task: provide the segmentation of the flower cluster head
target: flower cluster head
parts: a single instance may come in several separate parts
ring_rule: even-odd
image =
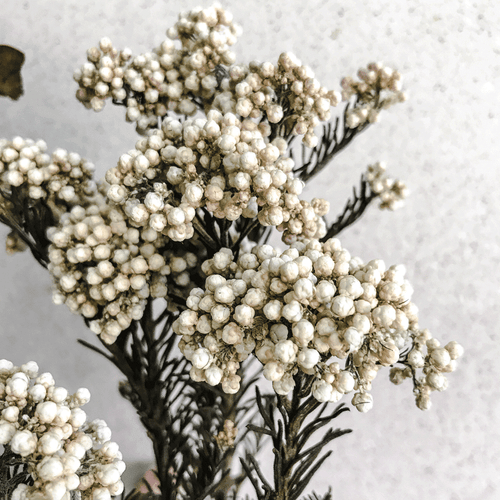
[[[342,92],[342,99],[347,102],[352,96],[356,97],[355,106],[346,112],[346,123],[349,128],[356,128],[361,126],[368,122],[373,123],[378,121],[380,110],[388,108],[395,104],[406,100],[406,95],[401,89],[401,75],[399,72],[384,66],[381,62],[367,64],[367,68],[360,69],[358,72],[359,81],[354,80],[352,77],[346,77],[341,80]]]
[[[49,236],[53,244],[49,248],[49,269],[57,288],[54,294],[54,303],[65,303],[71,310],[90,320],[90,328],[107,343],[113,343],[120,332],[129,327],[132,321],[142,317],[147,297],[165,297],[167,293],[167,275],[171,273],[161,249],[166,245],[167,238],[150,227],[143,228],[131,225],[128,217],[120,206],[107,203],[102,198],[85,208],[80,206],[74,208],[62,218],[59,227],[50,229]],[[179,265],[174,272],[182,275]]]
[[[87,62],[79,69],[75,71],[73,77],[80,86],[76,94],[77,99],[83,103],[86,107],[98,111],[102,110],[108,97],[119,101],[123,100],[128,96],[124,87],[125,81],[124,81],[127,64],[132,56],[130,49],[126,49],[119,51],[113,46],[111,40],[106,37],[100,40],[99,47],[92,47],[87,52]]]
[[[448,380],[445,374],[455,371],[457,364],[457,359],[463,355],[464,351],[463,347],[455,341],[449,342],[443,347],[437,339],[433,338],[429,330],[425,329],[415,332],[411,349],[405,355],[403,361],[403,367],[392,367],[390,371],[390,380],[397,385],[401,384],[405,378],[414,378],[414,391],[417,407],[424,411],[431,407],[430,393],[434,391],[444,391],[448,386]],[[415,376],[417,369],[422,369],[422,375],[418,377]]]
[[[65,388],[56,386],[51,373],[38,374],[38,365],[33,361],[18,367],[8,360],[0,360],[0,444],[9,447],[27,466],[34,483],[30,486],[23,484],[16,487],[12,500],[70,500],[72,492],[80,492],[82,500],[107,500],[123,491],[123,484],[120,478],[125,466],[117,444],[111,441],[111,431],[103,420],[87,421],[86,413],[80,408],[90,400],[89,390],[82,388],[70,395]]]
[[[199,8],[180,14],[178,22],[167,31],[167,39],[153,51],[133,57],[129,48],[118,52],[108,38],[102,38],[98,47],[90,48],[87,54],[88,62],[75,72],[74,78],[80,86],[77,92],[77,98],[85,105],[99,112],[103,107],[108,97],[127,106],[126,119],[131,122],[137,122],[137,132],[144,133],[169,111],[185,115],[193,115],[198,108],[195,99],[199,99],[206,104],[210,103],[220,82],[220,76],[224,71],[222,67],[233,63],[235,58],[229,47],[235,43],[240,29],[232,23],[232,15],[216,5],[205,9]],[[180,47],[173,41],[180,40]]]
[[[304,183],[293,175],[293,160],[285,156],[287,142],[280,138],[266,142],[257,124],[248,119],[241,121],[232,113],[223,114],[212,109],[205,118],[191,119],[181,122],[169,117],[164,120],[160,130],[153,131],[149,137],[138,141],[135,149],[121,156],[117,166],[107,171],[106,180],[110,185],[107,195],[113,203],[122,204],[132,223],[138,226],[151,228],[166,235],[175,242],[191,238],[194,233],[193,222],[198,208],[205,208],[217,217],[233,221],[240,217],[255,218],[264,226],[277,226],[287,239],[303,236],[322,237],[326,232],[322,216],[327,213],[329,206],[326,201],[317,199],[310,203],[299,200]]]
[[[14,214],[27,203],[30,207],[42,202],[49,207],[55,220],[73,206],[87,203],[87,200],[96,194],[96,186],[92,178],[94,168],[93,164],[81,158],[80,154],[68,152],[63,149],[56,149],[51,155],[46,152],[47,146],[44,141],[35,141],[16,137],[11,141],[0,139],[0,216],[8,213]],[[25,248],[17,233],[12,230],[7,239],[7,249],[10,254]]]
[[[178,347],[192,363],[191,378],[214,385],[221,383],[225,393],[238,392],[240,380],[238,370],[242,361],[252,353],[264,364],[264,376],[271,381],[276,392],[283,395],[292,391],[295,384],[294,376],[299,371],[315,377],[311,393],[321,402],[336,402],[345,394],[356,391],[352,401],[359,411],[366,411],[372,407],[371,384],[380,369],[401,362],[405,365],[404,376],[413,375],[416,368],[423,368],[425,373],[436,373],[436,366],[432,353],[413,362],[417,355],[402,355],[409,344],[413,352],[418,352],[422,335],[418,326],[417,308],[410,300],[414,290],[404,276],[404,266],[392,266],[387,269],[383,261],[377,260],[364,264],[341,246],[339,240],[332,238],[323,243],[315,239],[298,241],[281,253],[269,245],[255,246],[250,253],[242,253],[236,260],[230,250],[224,248],[202,264],[202,269],[207,276],[204,289],[196,288],[192,290],[185,309],[173,325],[174,332],[182,336]],[[444,359],[442,372],[452,371],[453,366]],[[422,383],[415,379],[421,393],[425,392]],[[425,344],[429,350],[438,341]],[[458,355],[461,349],[453,347]]]
[[[270,62],[258,63],[251,63],[249,67],[237,65],[230,68],[229,72],[230,78],[226,85],[227,90],[217,96],[214,105],[225,111],[232,111],[244,118],[262,119],[264,116],[270,124],[282,124],[287,131],[291,130],[294,135],[303,135],[303,143],[309,147],[316,147],[318,140],[314,133],[314,128],[322,121],[330,119],[330,108],[337,105],[340,100],[340,96],[338,92],[328,90],[319,83],[310,67],[304,65],[294,54],[287,52],[280,55],[276,65]]]
[[[383,162],[378,162],[368,166],[365,176],[370,186],[371,191],[379,196],[380,202],[379,209],[385,209],[394,210],[398,208],[403,204],[403,200],[408,196],[408,189],[406,185],[403,181],[391,179],[386,174],[386,164]]]

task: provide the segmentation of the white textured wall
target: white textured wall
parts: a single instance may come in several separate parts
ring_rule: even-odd
[[[354,433],[335,442],[335,452],[314,483],[319,493],[332,484],[335,499],[397,500],[402,499],[495,499],[500,497],[499,368],[499,206],[500,108],[498,94],[500,67],[500,7],[492,1],[423,0],[393,1],[224,1],[245,30],[235,49],[241,61],[256,59],[275,61],[281,51],[291,50],[312,67],[323,84],[339,89],[339,80],[372,60],[381,60],[403,72],[411,100],[384,113],[382,122],[363,134],[308,189],[309,196],[322,195],[332,202],[333,217],[340,209],[368,163],[385,159],[394,175],[407,181],[413,193],[402,210],[386,214],[374,208],[341,238],[347,248],[364,259],[383,258],[388,263],[405,263],[415,289],[414,301],[420,306],[421,323],[446,343],[454,338],[465,346],[467,352],[456,373],[450,375],[450,388],[444,393],[434,394],[432,411],[423,413],[414,406],[410,384],[394,387],[381,374],[374,389],[375,407],[370,413],[343,415],[337,425],[353,427]],[[101,174],[135,143],[134,128],[123,121],[123,110],[108,105],[101,115],[86,110],[74,98],[73,70],[85,61],[85,50],[107,34],[118,47],[129,46],[137,54],[160,44],[166,29],[174,23],[181,1],[2,0],[0,10],[0,44],[10,44],[26,52],[23,74],[25,94],[17,103],[0,97],[0,137],[20,136],[46,139],[50,150],[61,147],[78,152],[95,162]],[[80,320],[61,306],[52,306],[49,277],[27,253],[10,257],[0,254],[0,356],[21,363],[33,358],[68,388],[87,386],[94,395],[87,412],[108,420],[128,462],[152,458],[151,447],[129,405],[119,397],[116,388],[120,376],[111,365],[76,344],[76,338],[93,339]],[[194,7],[198,2],[182,1],[182,8]],[[0,240],[8,233],[0,227]]]

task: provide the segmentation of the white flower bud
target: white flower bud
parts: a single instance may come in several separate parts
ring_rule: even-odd
[[[347,393],[351,392],[354,388],[355,380],[352,374],[348,371],[342,370],[336,377],[335,384],[339,392],[343,393]]]
[[[328,336],[337,331],[337,326],[334,320],[328,317],[321,318],[316,324],[316,331],[318,335],[323,336]]]
[[[391,282],[385,282],[382,287],[379,287],[379,295],[381,299],[387,301],[396,302],[400,300],[401,292],[402,292],[401,288],[397,283]]]
[[[61,439],[60,439],[52,433],[47,433],[42,435],[39,441],[39,447],[41,452],[45,455],[52,455],[61,449],[62,445]]]
[[[9,374],[12,370],[14,367],[13,363],[11,361],[4,359],[0,359],[0,373],[3,374]]]
[[[293,300],[284,306],[282,310],[282,316],[286,319],[291,322],[299,322],[302,318],[302,308],[299,302]]]
[[[19,399],[25,399],[28,393],[28,382],[26,376],[23,374],[18,374],[24,377],[13,377],[7,382],[6,387],[6,391],[11,397]]]
[[[111,500],[111,495],[108,489],[103,487],[99,487],[99,488],[94,489],[92,493],[92,500]]]
[[[392,324],[396,318],[396,310],[390,305],[383,305],[375,308],[372,312],[372,317],[374,322],[379,325],[385,328],[390,328]]]
[[[353,397],[351,402],[356,408],[360,412],[364,413],[370,410],[373,406],[373,397],[368,393],[356,393]]]
[[[424,411],[430,409],[432,405],[432,403],[428,394],[419,394],[416,399],[416,404],[418,408]]]
[[[279,363],[275,361],[272,361],[265,364],[263,371],[264,376],[266,379],[274,382],[280,380],[284,374],[284,370],[283,366]]]
[[[29,361],[21,366],[22,371],[29,377],[31,378],[35,378],[38,376],[39,368],[37,363],[33,361]]]
[[[13,452],[25,457],[35,452],[37,444],[37,440],[36,435],[27,430],[24,430],[16,432],[10,441],[10,446]]]
[[[393,343],[389,341],[390,342],[380,342],[377,353],[378,353],[378,358],[380,363],[384,366],[388,366],[392,365],[398,361],[400,352],[397,346]]]
[[[339,285],[338,289],[339,293],[347,295],[353,299],[356,299],[363,295],[364,291],[363,287],[362,287],[360,282],[353,276],[346,276],[339,281]]]
[[[315,293],[316,299],[321,303],[325,303],[330,302],[333,298],[336,292],[336,288],[334,284],[328,281],[320,281],[316,286]]]
[[[144,200],[144,204],[149,211],[153,213],[161,211],[163,209],[164,205],[163,197],[157,193],[153,192],[149,192],[146,196]]]
[[[249,326],[252,324],[255,313],[255,310],[250,306],[243,304],[239,304],[235,309],[234,314],[234,318],[240,325],[245,326]]]
[[[297,348],[295,344],[290,340],[281,340],[275,344],[274,349],[274,355],[277,359],[283,363],[288,364],[286,363],[291,363],[295,360],[296,356]]]
[[[75,408],[71,410],[71,416],[69,420],[70,424],[76,429],[80,428],[86,421],[86,415],[85,411],[84,411],[79,408]]]
[[[170,210],[167,216],[168,223],[174,226],[177,226],[185,223],[186,219],[186,216],[184,212],[181,208],[176,207]]]
[[[53,481],[62,475],[63,471],[63,466],[59,458],[60,457],[47,457],[41,461],[41,463],[37,466],[37,470],[38,474],[42,480],[49,481]]]
[[[241,343],[243,339],[243,332],[239,326],[236,323],[232,322],[225,326],[222,332],[222,339],[225,343],[230,345],[237,344]]]
[[[301,302],[308,299],[312,298],[314,291],[314,287],[312,283],[308,278],[302,278],[295,282],[294,287],[294,292],[297,300]]]
[[[280,268],[280,277],[283,282],[288,283],[293,283],[298,279],[299,275],[299,268],[296,262],[290,261],[292,262],[287,262],[283,264]]]
[[[264,306],[263,310],[264,314],[268,320],[275,321],[279,320],[281,316],[282,306],[282,302],[277,300],[271,300]]]
[[[367,316],[357,313],[352,317],[352,326],[357,329],[360,333],[364,334],[368,334],[371,328],[371,323]]]
[[[57,404],[52,401],[48,401],[37,404],[35,413],[39,420],[43,423],[51,423],[57,415]]]
[[[319,352],[315,349],[304,349],[299,352],[297,359],[299,365],[304,369],[309,370],[313,368],[317,365],[320,360],[320,356]]]
[[[449,352],[451,359],[451,360],[455,360],[462,356],[464,352],[464,348],[458,343],[455,341],[450,341],[445,347],[445,349]]]
[[[358,350],[361,346],[363,342],[363,335],[359,331],[352,327],[349,327],[343,334],[344,339],[350,347],[351,352]],[[328,345],[334,344],[333,343]],[[332,340],[333,342],[333,337]]]
[[[54,387],[49,391],[49,395],[50,399],[56,403],[61,403],[65,401],[68,395],[68,391],[65,388],[61,387]]]
[[[5,422],[0,422],[0,445],[4,445],[8,444],[16,432],[16,427],[11,423],[7,422],[3,421]]]
[[[409,353],[407,357],[407,360],[410,365],[414,368],[421,368],[424,366],[425,362],[422,352],[416,349],[412,349]]]
[[[430,361],[436,368],[441,369],[448,365],[451,361],[451,357],[447,349],[443,348],[438,348],[433,350],[430,354]]]
[[[205,370],[205,377],[206,381],[209,385],[214,386],[218,385],[221,381],[222,379],[223,373],[222,369],[214,365],[211,366]]]
[[[241,377],[237,375],[231,375],[228,377],[223,379],[222,382],[222,388],[225,393],[230,394],[235,394],[239,391],[240,385]]]
[[[302,346],[306,346],[312,340],[314,336],[314,326],[308,320],[302,319],[292,326],[292,331],[293,335],[299,342]]]
[[[335,296],[332,302],[331,310],[334,314],[341,318],[346,317],[353,314],[355,310],[353,300],[349,297],[345,295]]]
[[[223,285],[216,288],[214,294],[214,299],[218,302],[225,304],[230,304],[235,301],[235,296],[233,291],[231,287],[227,285]]]
[[[444,375],[440,372],[431,371],[427,374],[426,379],[427,384],[434,390],[440,391],[444,391],[448,385],[448,381]]]
[[[69,442],[65,447],[66,452],[74,456],[79,460],[83,459],[87,451],[84,446],[77,442]]]
[[[333,389],[332,385],[328,383],[322,379],[314,381],[312,388],[312,394],[316,400],[322,403],[330,401],[331,396],[332,398]]]
[[[19,415],[19,407],[15,406],[9,406],[2,411],[2,418],[8,422],[15,423],[17,422]]]
[[[104,486],[109,486],[115,483],[120,480],[121,475],[119,471],[114,464],[102,464],[99,469],[96,475],[97,480]]]
[[[28,496],[28,490],[29,486],[25,484],[19,484],[13,492],[11,498],[11,500],[27,500]]]
[[[282,395],[287,395],[292,391],[295,386],[295,382],[293,376],[289,373],[285,373],[283,377],[279,380],[273,382],[273,388],[277,394]]]
[[[118,481],[112,485],[108,486],[108,489],[112,497],[113,496],[117,496],[122,494],[124,490],[124,483],[120,480]]]
[[[204,369],[208,367],[212,361],[212,356],[209,351],[205,348],[198,348],[193,354],[191,361],[194,366],[199,369]]]

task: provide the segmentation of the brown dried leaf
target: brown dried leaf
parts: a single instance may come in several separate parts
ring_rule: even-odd
[[[25,59],[24,53],[12,47],[5,45],[0,45],[0,96],[7,96],[16,101],[23,93],[23,89],[21,73],[21,68]]]

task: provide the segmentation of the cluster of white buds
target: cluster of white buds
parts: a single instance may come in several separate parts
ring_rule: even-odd
[[[406,185],[403,181],[391,179],[386,174],[386,164],[383,162],[378,162],[368,166],[365,176],[370,186],[371,191],[379,196],[380,202],[379,209],[385,209],[394,210],[401,207],[405,198],[408,196],[409,191]]]
[[[352,77],[346,77],[341,80],[342,94],[342,99],[347,102],[352,96],[356,96],[356,103],[354,107],[347,111],[346,118],[346,123],[349,128],[356,128],[368,122],[373,123],[378,121],[380,110],[388,108],[397,103],[406,101],[406,94],[401,91],[401,75],[398,71],[385,67],[381,62],[367,64],[367,68],[360,69],[358,72],[359,81],[355,81]]]
[[[228,448],[234,447],[236,438],[238,433],[238,429],[235,424],[232,420],[226,419],[224,422],[223,428],[215,437],[217,444],[222,451],[226,451]]]
[[[90,320],[90,328],[107,343],[113,343],[121,331],[129,327],[132,321],[142,318],[146,299],[150,297],[165,297],[167,293],[166,276],[171,272],[162,253],[167,241],[166,237],[151,227],[134,227],[120,206],[108,203],[102,198],[100,202],[85,207],[75,207],[62,218],[59,227],[50,229],[49,234],[52,244],[49,248],[49,270],[57,286],[53,299],[55,303],[65,303],[71,310]]]
[[[193,115],[198,109],[193,97],[199,98],[205,106],[209,106],[218,87],[221,79],[217,71],[219,66],[234,64],[235,56],[228,48],[235,43],[239,30],[232,22],[232,15],[217,5],[205,9],[197,8],[181,14],[175,26],[167,31],[168,38],[158,47],[152,51],[133,57],[129,49],[118,52],[107,37],[101,40],[98,48],[91,48],[87,54],[88,62],[75,72],[74,77],[80,86],[76,97],[87,106],[97,111],[102,110],[106,98],[110,97],[125,104],[127,108],[126,117],[127,121],[136,122],[138,133],[145,133],[170,111],[185,115]],[[174,40],[180,39],[181,47],[176,47]]]
[[[192,222],[198,208],[205,207],[217,217],[234,221],[240,217],[253,218],[258,217],[261,225],[276,226],[288,236],[295,238],[303,235],[321,237],[326,233],[322,217],[328,210],[328,202],[316,199],[310,204],[299,199],[304,183],[293,176],[293,160],[284,156],[287,143],[279,138],[270,143],[266,143],[257,125],[251,120],[240,121],[233,113],[222,114],[215,110],[210,110],[206,118],[190,119],[182,123],[171,118],[165,118],[161,130],[154,131],[149,137],[138,141],[135,149],[121,156],[117,166],[106,172],[106,179],[110,186],[107,195],[114,203],[121,203],[134,224],[161,231],[176,242],[191,238],[193,234]]]
[[[387,269],[382,260],[375,260],[363,265],[360,259],[351,257],[336,238],[322,243],[317,240],[298,241],[282,254],[269,245],[255,246],[250,253],[242,253],[235,262],[231,250],[223,249],[201,265],[207,277],[204,289],[194,288],[186,302],[187,308],[173,324],[174,332],[182,336],[178,347],[192,363],[191,375],[193,379],[215,385],[221,383],[224,392],[233,393],[239,389],[238,367],[252,352],[264,364],[264,376],[271,381],[277,394],[288,394],[295,386],[294,377],[298,370],[316,377],[311,392],[319,401],[338,401],[344,394],[357,390],[352,402],[361,412],[372,408],[371,384],[380,368],[391,366],[401,361],[401,351],[416,339],[412,332],[418,331],[417,307],[410,301],[413,289],[404,276],[404,266],[392,266]],[[429,357],[420,368],[432,371],[435,366]],[[344,369],[333,359],[346,360]]]
[[[309,67],[302,64],[298,58],[291,53],[281,53],[276,65],[269,62],[259,63],[251,63],[249,67],[241,66],[234,66],[229,70],[230,78],[224,92],[217,96],[214,105],[225,111],[232,111],[244,118],[248,117],[260,120],[264,115],[268,122],[272,124],[282,123],[286,130],[290,130],[296,135],[303,135],[303,143],[309,147],[316,147],[318,140],[314,133],[314,128],[322,121],[330,119],[330,108],[337,105],[341,98],[340,93],[328,90],[320,84]],[[272,129],[268,126],[269,134]]]
[[[29,199],[31,205],[42,199],[48,206],[56,219],[73,206],[81,204],[85,205],[90,197],[96,194],[96,186],[92,178],[94,168],[93,164],[83,159],[76,153],[70,153],[62,149],[56,149],[51,155],[46,153],[47,145],[43,140],[35,141],[16,137],[11,141],[0,139],[0,214],[9,212],[14,214],[13,207],[16,203],[22,205],[25,200]],[[13,231],[9,236],[7,242],[7,251],[12,254],[25,248],[20,237]]]
[[[407,378],[413,378],[415,386],[414,391],[417,406],[422,410],[428,410],[431,406],[430,393],[434,391],[444,391],[448,386],[448,381],[445,374],[455,371],[457,364],[457,359],[463,355],[464,350],[462,346],[455,341],[451,341],[443,347],[437,339],[433,338],[428,330],[424,329],[416,332],[413,337],[413,344],[411,349],[406,355],[403,361],[404,367],[392,367],[390,374],[390,380],[397,385],[401,383]],[[422,369],[423,374],[417,378],[416,373],[418,369]]]
[[[127,98],[127,93],[124,87],[125,83],[125,75],[127,62],[131,59],[132,54],[129,48],[119,51],[115,48],[109,38],[105,37],[99,41],[99,47],[92,47],[87,52],[87,61],[81,68],[76,70],[73,75],[74,80],[79,84],[79,88],[76,93],[76,98],[87,107],[97,111],[101,111],[105,105],[105,101],[108,97],[118,101],[122,101]]]
[[[282,240],[286,243],[290,244],[301,238],[316,239],[321,239],[326,235],[327,231],[325,222],[323,218],[328,212],[330,207],[329,202],[320,198],[314,198],[311,203],[303,200],[299,201],[289,196],[288,196],[285,203],[290,217],[283,223],[276,228],[283,232]],[[266,212],[263,211],[259,213],[259,221],[264,225],[268,225],[261,214]],[[268,213],[272,210],[267,210]]]
[[[223,9],[219,3],[215,4],[207,8],[197,7],[189,11],[179,14],[179,19],[173,28],[167,29],[167,36],[172,40],[180,40],[182,47],[182,57],[179,72],[184,73],[188,78],[197,75],[199,79],[198,86],[194,85],[190,89],[197,94],[205,89],[210,90],[211,86],[202,81],[204,76],[208,76],[217,66],[234,64],[236,55],[228,49],[237,42],[237,37],[241,35],[241,28],[233,23],[233,17],[231,13]]]
[[[90,392],[83,387],[71,395],[65,388],[56,386],[51,373],[38,374],[38,365],[34,362],[29,362],[17,368],[12,362],[4,359],[0,362],[0,445],[7,446],[26,463],[34,484],[30,486],[25,484],[17,486],[12,495],[12,500],[70,500],[72,493],[79,493],[82,500],[107,500],[123,492],[123,484],[120,478],[125,468],[118,445],[110,440],[111,432],[103,420],[98,420],[88,423],[86,413],[80,408],[90,400]]]

